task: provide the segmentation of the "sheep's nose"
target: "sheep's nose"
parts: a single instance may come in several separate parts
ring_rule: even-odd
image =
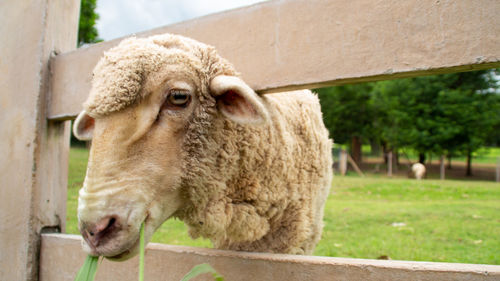
[[[95,248],[111,239],[118,233],[120,229],[120,225],[117,216],[107,216],[94,224],[85,222],[82,222],[80,231],[83,237],[90,247]]]

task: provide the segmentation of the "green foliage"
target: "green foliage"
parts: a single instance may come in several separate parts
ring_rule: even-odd
[[[327,88],[317,90],[321,102],[325,123],[336,143],[348,144],[352,136],[359,136],[372,142],[380,142],[388,148],[410,148],[422,154],[427,153],[444,154],[452,156],[470,155],[486,144],[497,143],[500,139],[500,97],[496,90],[498,86],[493,71],[487,70],[412,78]]]
[[[99,257],[88,255],[83,265],[78,272],[75,278],[75,281],[94,281],[97,270],[98,265]]]
[[[377,83],[374,92],[374,103],[385,115],[384,126],[379,127],[386,141],[392,145],[399,147],[403,146],[410,147],[422,153],[430,152],[439,153],[453,153],[457,151],[474,151],[483,146],[489,135],[494,124],[500,122],[498,95],[487,90],[494,87],[494,80],[490,79],[489,72],[485,71],[458,73],[381,82]]]
[[[102,41],[98,36],[98,32],[95,26],[96,22],[99,18],[99,15],[95,12],[96,4],[96,0],[81,0],[80,15],[79,23],[78,40],[78,47],[86,43],[96,43]]]
[[[373,129],[372,124],[376,114],[375,110],[371,103],[370,97],[372,84],[366,82],[365,84],[347,85],[335,87],[325,88],[315,90],[320,98],[324,121],[327,128],[328,128],[336,143],[349,143],[351,137],[356,136],[367,138],[372,138],[376,135]]]
[[[499,123],[499,119],[498,96],[491,94],[478,94],[471,90],[447,90],[439,93],[437,100],[437,104],[439,104],[442,111],[441,117],[448,126],[441,128],[439,133],[443,136],[441,142],[442,150],[446,150],[453,155],[456,151],[460,151],[464,154],[475,151],[484,146],[489,137],[493,131],[494,126]]]

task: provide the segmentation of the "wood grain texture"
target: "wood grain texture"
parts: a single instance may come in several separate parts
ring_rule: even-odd
[[[0,221],[0,280],[37,280],[39,266],[38,263],[41,231],[56,231],[64,228],[66,209],[66,196],[69,143],[69,124],[62,122],[49,122],[46,118],[50,84],[49,77],[49,58],[55,52],[67,52],[76,48],[78,21],[79,1],[9,1],[8,5],[5,1],[0,4],[0,32],[2,39],[0,46],[0,130],[2,136],[0,140]]]
[[[351,1],[335,0],[291,0],[287,1],[272,1],[188,21],[147,31],[136,35],[140,37],[169,32],[184,35],[215,46],[221,55],[233,63],[250,86],[262,93],[396,78],[500,67],[500,1],[494,0],[473,1],[395,0],[355,0]],[[53,62],[53,92],[49,118],[65,119],[74,117],[80,110],[90,88],[91,71],[104,51],[119,43],[118,39],[57,56]]]
[[[145,280],[180,280],[193,266],[203,263],[208,263],[227,279],[232,281],[263,280],[283,280],[292,281],[315,280],[344,280],[355,281],[360,280],[385,281],[413,280],[430,281],[450,280],[461,281],[479,281],[498,280],[500,276],[500,266],[450,263],[373,260],[306,256],[275,254],[238,252],[150,243],[146,248],[145,259]],[[72,280],[85,259],[85,255],[81,250],[81,238],[73,235],[49,234],[42,237],[41,280],[59,281]],[[113,280],[132,281],[137,280],[138,264],[138,257],[124,262],[110,262],[106,260],[99,266],[95,280]],[[72,253],[72,259],[68,259],[68,253]]]

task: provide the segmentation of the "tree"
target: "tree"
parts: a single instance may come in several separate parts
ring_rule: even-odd
[[[405,79],[378,82],[374,85],[371,98],[374,110],[377,114],[373,123],[374,129],[384,149],[384,152],[392,151],[397,161],[397,152],[398,148],[402,148],[408,146],[412,143],[412,137],[408,135],[410,131],[409,129],[413,125],[412,118],[408,111],[408,107],[413,107],[412,103],[411,95],[408,91],[410,81]]]
[[[446,127],[446,120],[440,117],[441,113],[439,107],[436,107],[436,98],[439,92],[443,87],[442,83],[434,76],[381,82],[377,90],[377,105],[382,107],[387,115],[385,119],[388,126],[381,128],[386,140],[391,146],[404,147],[410,147],[417,151],[419,155],[419,162],[424,163],[426,152],[440,152],[444,149],[442,145],[443,131],[439,130]],[[388,109],[386,104],[392,106]]]
[[[472,153],[484,145],[494,132],[493,127],[500,122],[498,96],[495,92],[497,85],[491,70],[461,73],[448,74],[380,82],[374,86],[374,106],[384,114],[379,114],[382,122],[378,122],[382,139],[391,146],[410,147],[419,152],[419,162],[425,162],[425,155],[430,152],[442,155],[451,155],[459,153],[468,156],[467,175],[471,175],[471,159]]]
[[[96,0],[81,0],[80,14],[78,36],[78,46],[81,46],[86,43],[96,43],[102,41],[98,36],[98,32],[95,26],[96,22],[99,18],[99,15],[95,12],[96,4]]]
[[[448,74],[343,86],[327,88],[316,90],[319,95],[325,123],[336,143],[349,144],[353,157],[359,163],[361,159],[361,139],[367,139],[380,142],[386,151],[393,151],[396,156],[399,148],[411,148],[419,153],[419,162],[424,163],[428,153],[447,155],[450,160],[452,156],[463,155],[467,157],[467,175],[472,175],[471,164],[473,153],[486,144],[500,142],[500,94],[495,91],[499,88],[494,70],[479,71]]]
[[[457,133],[453,136],[452,147],[457,147],[460,152],[467,157],[467,164],[466,175],[472,175],[471,165],[472,157],[472,153],[483,147],[492,136],[496,134],[495,129],[500,123],[500,103],[499,96],[496,92],[498,86],[492,71],[476,71],[456,74],[452,85],[440,95],[439,104],[443,104],[443,108],[450,121],[458,124]]]
[[[456,150],[467,157],[467,164],[466,175],[472,175],[471,165],[472,157],[472,153],[484,146],[487,140],[499,118],[499,106],[498,97],[493,94],[478,93],[473,90],[468,90],[464,91],[455,89],[441,92],[438,102],[443,109],[445,117],[451,125],[448,130],[451,137],[448,137],[446,145],[450,148],[448,153],[453,154]]]
[[[315,90],[319,96],[326,127],[329,129],[331,135],[336,143],[349,144],[353,159],[359,164],[361,161],[361,144],[363,138],[369,138],[375,135],[372,126],[375,112],[373,110],[370,98],[371,91],[373,83],[365,83],[363,84],[348,85],[319,89]]]

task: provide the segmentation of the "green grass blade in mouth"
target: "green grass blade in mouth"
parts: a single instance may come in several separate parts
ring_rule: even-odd
[[[94,281],[97,270],[99,258],[99,256],[94,256],[88,255],[84,263],[78,272],[74,280],[75,281]],[[140,242],[139,265],[139,281],[144,281],[144,257],[145,247],[144,226],[144,222],[142,222],[140,230]]]
[[[88,255],[83,265],[78,272],[76,278],[75,276],[75,281],[93,281],[95,277],[98,265],[99,256],[94,256]]]
[[[144,281],[144,257],[145,247],[144,228],[144,221],[141,225],[140,232],[140,244],[139,263],[139,281]]]

